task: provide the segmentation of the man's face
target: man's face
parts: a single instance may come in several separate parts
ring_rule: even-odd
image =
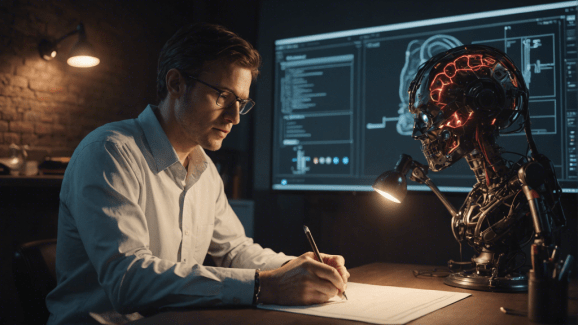
[[[188,88],[186,93],[176,106],[175,111],[177,122],[185,138],[179,140],[187,146],[194,146],[199,145],[204,149],[214,151],[220,149],[223,141],[234,125],[240,123],[239,104],[235,101],[231,107],[220,107],[215,103],[220,93],[198,81],[193,86]],[[206,65],[198,79],[219,89],[230,92],[243,99],[248,98],[252,77],[250,69],[228,63],[214,62]]]

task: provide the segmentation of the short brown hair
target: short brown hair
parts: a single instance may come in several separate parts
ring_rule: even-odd
[[[258,52],[251,44],[223,26],[205,23],[198,23],[182,27],[165,43],[159,56],[157,72],[157,98],[160,103],[167,96],[166,77],[169,70],[174,68],[188,72],[195,76],[202,72],[203,65],[208,62],[225,59],[246,68],[251,69],[253,80],[257,77],[261,63],[261,58]]]

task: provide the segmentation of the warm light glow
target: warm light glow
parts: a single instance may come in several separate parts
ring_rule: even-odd
[[[73,57],[70,57],[67,61],[67,63],[71,66],[75,67],[84,68],[92,67],[97,65],[101,62],[98,58],[90,56],[77,56]]]
[[[471,55],[464,55],[449,63],[443,68],[443,71],[436,75],[430,85],[430,97],[432,101],[443,105],[442,110],[447,104],[445,102],[443,97],[445,89],[453,84],[453,78],[459,73],[469,73],[473,72],[474,75],[487,73],[495,67],[496,61],[491,58],[485,58],[480,54],[473,54]]]
[[[385,192],[374,188],[375,192],[376,191],[384,197],[396,203],[401,203],[400,201],[388,193]]]
[[[466,121],[462,123],[462,119],[465,117],[459,111],[459,115],[457,110],[448,120],[448,122],[444,125],[450,128],[457,128],[461,126],[465,126],[472,117],[473,113],[473,111],[469,113],[469,114],[465,120]]]
[[[460,139],[459,137],[455,139],[454,140],[451,146],[452,146],[448,152],[448,154],[450,154],[458,148],[460,143],[459,139]]]

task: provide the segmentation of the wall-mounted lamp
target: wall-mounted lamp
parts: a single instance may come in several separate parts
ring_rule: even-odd
[[[67,62],[71,66],[83,68],[92,67],[98,65],[100,61],[96,55],[92,46],[87,40],[84,26],[81,21],[76,29],[68,33],[55,41],[50,41],[46,39],[41,40],[38,47],[40,56],[47,61],[52,60],[57,54],[57,46],[60,42],[68,37],[77,33],[79,34],[78,40],[75,45],[71,48]]]
[[[410,179],[416,182],[428,185],[432,191],[433,191],[453,217],[457,212],[453,206],[445,197],[427,175],[428,167],[414,160],[408,155],[402,154],[394,169],[382,173],[375,181],[372,188],[386,198],[397,203],[401,203],[407,194],[407,187],[406,174],[411,168],[412,172]]]

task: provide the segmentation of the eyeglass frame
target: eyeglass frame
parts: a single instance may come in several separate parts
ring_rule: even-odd
[[[216,87],[188,74],[184,72],[179,70],[183,76],[194,80],[220,93],[215,102],[217,106],[222,107],[226,109],[233,105],[235,102],[239,102],[242,108],[238,111],[240,115],[245,115],[256,105],[255,101],[249,98],[245,99],[238,97],[233,91],[227,90],[222,90]],[[234,95],[236,99],[227,107],[221,106],[218,102],[221,97],[223,93],[230,93]],[[248,109],[244,110],[245,106],[250,103],[253,105]]]

